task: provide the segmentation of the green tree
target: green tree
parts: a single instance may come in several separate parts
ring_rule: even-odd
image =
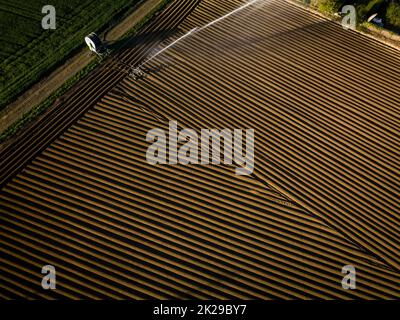
[[[394,1],[389,4],[389,5],[386,12],[386,19],[389,24],[394,27],[400,29],[400,3]]]
[[[323,13],[332,14],[338,11],[341,6],[343,2],[344,1],[336,0],[321,0],[318,5],[318,7],[319,11]]]

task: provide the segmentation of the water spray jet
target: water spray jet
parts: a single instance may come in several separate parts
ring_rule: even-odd
[[[130,75],[134,77],[135,79],[143,77],[144,75],[143,71],[141,69],[144,65],[150,62],[158,56],[175,45],[189,36],[208,28],[213,25],[246,8],[260,1],[261,0],[252,0],[238,8],[219,18],[199,28],[195,28],[191,30],[187,33],[176,40],[174,41],[166,47],[155,54],[148,59],[141,63],[137,68],[133,69]]]

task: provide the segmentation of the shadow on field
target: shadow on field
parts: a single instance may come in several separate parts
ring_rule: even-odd
[[[170,67],[172,62],[164,59],[156,63],[140,65],[144,62],[152,57],[158,52],[166,47],[170,43],[176,39],[177,35],[181,34],[182,30],[175,28],[173,29],[156,31],[137,35],[124,40],[117,41],[113,43],[108,43],[108,49],[115,51],[114,58],[115,61],[114,66],[118,65],[120,71],[124,72],[132,76],[135,80],[144,79],[149,75],[158,73]],[[127,56],[131,57],[140,56],[141,60],[134,65],[128,63],[119,59],[119,57],[125,57]],[[134,72],[140,66],[140,72],[135,74]]]
[[[122,52],[126,50],[130,50],[134,48],[139,48],[142,46],[146,46],[150,44],[154,43],[155,45],[171,37],[179,32],[181,30],[174,28],[176,29],[163,30],[152,32],[147,33],[139,34],[128,39],[122,39],[114,42],[108,43],[108,48],[112,50],[112,51],[116,50]]]

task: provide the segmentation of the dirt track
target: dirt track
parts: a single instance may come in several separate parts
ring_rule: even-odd
[[[0,292],[2,296],[53,297],[35,287],[41,265],[53,264],[59,267],[59,289],[52,293],[57,297],[86,298],[328,298],[399,298],[400,287],[398,267],[399,245],[399,208],[398,117],[399,53],[371,40],[341,29],[283,1],[274,1],[269,5],[250,9],[197,34],[154,62],[155,69],[161,63],[170,64],[167,69],[150,75],[144,80],[135,81],[114,70],[111,62],[82,84],[73,96],[2,154],[2,191],[1,200],[3,280],[6,285]],[[256,130],[256,174],[251,177],[236,177],[231,167],[150,166],[145,160],[147,130],[156,127],[166,128],[167,123],[154,116],[153,110],[190,128],[252,128]],[[178,26],[184,31],[203,25],[239,6],[241,1],[204,0],[197,7],[178,0],[158,21],[144,31],[159,39],[157,31]],[[358,271],[358,290],[345,291],[341,287],[341,267],[346,264],[354,264]],[[121,52],[118,58],[135,64],[154,48],[154,40]]]

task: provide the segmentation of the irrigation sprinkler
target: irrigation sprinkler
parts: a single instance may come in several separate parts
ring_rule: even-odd
[[[247,3],[225,15],[211,22],[206,25],[199,28],[197,27],[191,30],[187,33],[173,42],[169,45],[146,60],[142,63],[131,73],[134,78],[136,79],[138,75],[141,77],[143,76],[143,72],[141,68],[148,63],[164,52],[172,47],[179,42],[183,40],[193,34],[199,31],[201,31],[227,18],[232,15],[233,15],[242,10],[260,1],[258,0],[252,0]]]
[[[191,30],[187,33],[176,40],[174,41],[166,47],[155,54],[140,64],[138,68],[140,68],[151,61],[164,52],[172,47],[176,44],[189,36],[198,30],[197,26],[196,28],[195,28]]]
[[[186,38],[195,33],[203,30],[219,22],[240,11],[260,1],[261,0],[252,0],[247,3],[223,16],[199,28],[198,27],[194,28],[182,36],[177,39],[167,46],[150,57],[143,62],[135,68],[136,67],[129,66],[130,69],[129,76],[137,80],[143,78],[146,72],[142,69],[145,65],[149,63],[158,56]]]
[[[198,28],[194,28],[184,35],[174,41],[166,47],[159,51],[143,62],[138,66],[135,68],[131,67],[131,72],[130,70],[129,76],[135,79],[136,80],[143,78],[146,72],[142,70],[143,67],[158,56],[175,45],[176,44],[181,41],[195,32]]]
[[[136,80],[140,79],[144,77],[144,73],[140,68],[139,66],[138,68],[132,69],[132,70],[129,75],[130,76],[134,78]]]

